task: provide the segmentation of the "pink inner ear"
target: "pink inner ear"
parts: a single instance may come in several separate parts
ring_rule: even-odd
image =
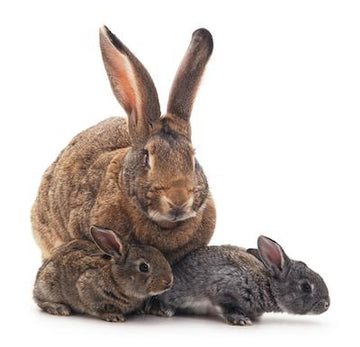
[[[96,228],[97,229],[93,229],[92,233],[94,240],[97,244],[104,252],[109,253],[115,252],[121,254],[122,252],[122,245],[118,238],[116,236],[111,230],[107,230]]]
[[[117,52],[113,54],[109,54],[109,61],[112,67],[112,71],[111,80],[115,94],[119,101],[123,106],[128,113],[130,113],[132,109],[137,109],[137,98],[135,90],[136,88],[136,83],[135,76],[133,72],[130,64],[127,58],[123,55]]]
[[[115,235],[111,233],[103,233],[103,237],[105,242],[109,247],[110,248],[117,252],[121,252],[120,251],[121,246],[117,239]]]
[[[273,248],[266,250],[265,255],[269,260],[272,263],[281,269],[283,264],[281,253],[277,250]]]
[[[283,258],[281,248],[274,242],[264,237],[262,237],[259,244],[259,249],[268,262],[276,266],[277,268],[282,269],[283,267]]]
[[[104,62],[115,96],[122,105],[129,115],[133,109],[139,112],[138,107],[139,89],[137,83],[137,79],[128,57],[117,50],[107,37],[101,34],[100,38]]]

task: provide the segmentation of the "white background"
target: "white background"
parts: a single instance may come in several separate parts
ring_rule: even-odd
[[[41,346],[170,345],[197,342],[216,345],[221,344],[300,346],[355,340],[358,327],[359,281],[358,235],[360,230],[360,102],[360,10],[358,1],[125,1],[2,1],[0,7],[0,33],[1,201],[1,278],[2,318],[0,339],[13,346],[19,342]],[[83,317],[54,317],[41,312],[32,301],[32,285],[41,260],[39,251],[32,238],[29,218],[42,173],[75,134],[109,116],[125,114],[111,93],[98,46],[98,27],[105,23],[137,55],[153,76],[164,110],[174,74],[195,29],[206,26],[213,34],[215,47],[194,107],[192,118],[193,142],[199,159],[207,175],[217,205],[218,221],[212,244],[230,243],[247,247],[255,246],[257,235],[263,234],[277,240],[291,257],[305,261],[326,279],[332,300],[330,310],[321,316],[292,316],[284,314],[265,314],[258,324],[246,328],[229,326],[216,319],[176,317],[171,319],[153,317],[133,318],[124,324],[114,324]]]

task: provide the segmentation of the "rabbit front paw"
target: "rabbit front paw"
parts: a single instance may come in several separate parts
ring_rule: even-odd
[[[162,317],[170,317],[174,316],[175,312],[175,310],[170,306],[161,305],[157,310],[152,310],[150,314]]]
[[[156,297],[154,297],[147,301],[144,308],[145,313],[162,317],[172,317],[175,313],[175,308],[171,306],[166,304],[162,301],[161,301]]]
[[[224,316],[225,322],[231,325],[246,326],[252,325],[252,323],[251,319],[241,314],[237,313],[229,313]]]
[[[106,312],[107,313],[102,313],[100,316],[100,318],[108,322],[125,322],[126,320],[124,316],[120,313],[116,313]]]

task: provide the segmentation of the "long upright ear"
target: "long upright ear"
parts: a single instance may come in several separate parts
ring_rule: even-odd
[[[273,274],[278,276],[286,274],[288,270],[290,264],[290,260],[285,253],[279,244],[267,237],[263,236],[259,236],[258,241],[258,248],[260,256],[262,260],[267,267]]]
[[[213,48],[213,41],[212,36],[208,30],[204,29],[198,29],[193,33],[191,42],[177,72],[171,89],[168,103],[167,112],[188,121],[190,117],[193,104],[205,67],[211,55]]]
[[[122,243],[113,231],[108,229],[103,229],[95,226],[91,226],[90,230],[90,234],[93,240],[100,250],[109,255],[115,257],[121,257],[124,255]]]
[[[100,30],[100,45],[104,63],[110,82],[113,91],[117,99],[127,113],[129,120],[129,132],[133,145],[141,145],[147,138],[153,123],[158,121],[161,114],[157,92],[153,82],[149,74],[145,68],[137,58],[132,53],[105,25]]]

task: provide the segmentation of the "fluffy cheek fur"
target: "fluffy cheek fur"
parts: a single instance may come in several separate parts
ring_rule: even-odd
[[[128,278],[127,287],[128,285],[127,291],[138,298],[141,299],[148,298],[146,297],[157,295],[162,293],[168,289],[170,279],[160,276],[154,276],[150,274],[144,274],[140,272],[136,274],[131,274]]]
[[[147,289],[148,293],[148,295],[152,296],[161,294],[162,293],[169,289],[169,283],[172,283],[172,279],[160,278],[154,278],[149,281]]]
[[[134,269],[135,265],[134,264],[122,266],[115,264],[112,268],[113,277],[115,281],[117,287],[121,288],[124,294],[130,297],[134,297],[139,299],[143,299],[149,296],[148,283],[148,276],[137,271],[137,269]]]
[[[273,289],[276,298],[278,298],[278,304],[282,311],[292,314],[305,314],[311,310],[312,305],[311,300],[311,296],[300,292],[297,288],[298,284],[296,282],[292,283],[275,285]]]

